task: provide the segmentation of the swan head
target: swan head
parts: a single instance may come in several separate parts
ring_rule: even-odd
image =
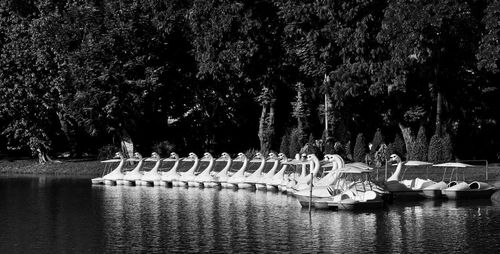
[[[270,160],[276,160],[280,158],[276,155],[276,154],[271,152],[271,154],[270,152],[267,159]]]
[[[399,162],[401,162],[401,158],[396,154],[391,154],[390,157],[389,162],[401,163]]]
[[[171,152],[170,155],[170,157],[168,158],[173,159],[177,159],[175,160],[179,159],[178,153],[177,155],[175,152]]]
[[[285,154],[283,153],[279,153],[278,156],[279,160],[283,162],[286,162],[287,160],[287,158]]]
[[[312,161],[317,160],[317,158],[315,154],[310,154],[306,156],[307,160],[308,161]]]
[[[254,158],[261,159],[265,159],[263,155],[260,153],[256,153],[254,157]]]
[[[119,158],[123,159],[124,157],[122,153],[120,152],[116,152],[114,157],[112,158]]]
[[[220,155],[222,156],[218,159],[226,159],[226,160],[230,159],[230,157],[228,153],[224,152]]]
[[[235,161],[243,161],[248,158],[246,156],[245,154],[240,152],[234,160]]]
[[[160,157],[158,153],[154,152],[152,152],[151,157],[152,158],[157,160],[161,158]]]
[[[202,160],[209,160],[213,158],[211,154],[207,152],[205,152],[202,158]]]
[[[143,158],[141,154],[137,152],[134,153],[134,158],[137,159],[141,160]]]
[[[300,160],[303,161],[307,160],[307,154],[303,153],[304,154],[301,154]]]
[[[198,158],[196,154],[192,152],[190,154],[189,152],[187,159],[190,160],[197,160]]]

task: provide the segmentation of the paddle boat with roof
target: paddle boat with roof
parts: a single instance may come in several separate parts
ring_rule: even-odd
[[[449,199],[489,199],[497,189],[493,186],[487,183],[483,182],[475,181],[467,183],[465,179],[465,169],[469,168],[474,166],[466,164],[464,165],[457,164],[456,162],[454,163],[448,163],[443,165],[449,167],[453,167],[456,169],[455,174],[456,180],[456,184],[446,188],[442,190],[442,195]],[[463,171],[462,172],[462,181],[458,181],[459,170]]]
[[[381,194],[376,189],[376,185],[371,180],[370,174],[374,171],[371,169],[364,169],[350,165],[346,165],[344,168],[338,169],[338,177],[333,185],[329,186],[328,189],[332,196],[326,200],[317,201],[314,206],[318,208],[324,208],[325,204],[329,209],[336,210],[373,210],[383,208],[384,204],[384,201]]]
[[[436,164],[433,167],[444,168],[442,180],[436,183],[426,187],[423,189],[423,193],[426,198],[438,199],[447,197],[443,194],[442,190],[458,185],[461,187],[464,186],[463,181],[458,181],[458,179],[452,180],[455,172],[457,174],[458,168],[464,168],[471,167],[472,165],[456,162],[450,162],[446,163]],[[448,181],[445,181],[448,167],[453,169],[450,172],[450,177]],[[458,174],[455,175],[457,179]]]
[[[161,173],[158,171],[162,161],[158,153],[154,152],[153,151],[150,158],[146,159],[146,161],[155,162],[155,164],[153,168],[149,171],[144,172],[143,176],[142,176],[140,181],[141,185],[148,186],[159,186],[161,181],[161,177],[162,177]]]
[[[168,171],[164,172],[162,172],[161,176],[160,185],[163,186],[172,186],[172,181],[177,181],[180,177],[180,175],[177,171],[180,164],[180,161],[184,158],[180,158],[179,155],[174,152],[170,152],[170,157],[163,160],[165,162],[172,162],[174,163],[172,167]]]
[[[114,157],[113,159],[109,160],[103,161],[103,163],[110,163],[119,162],[119,165],[113,170],[109,173],[105,175],[101,178],[96,178],[92,179],[92,183],[95,184],[99,184],[103,183],[106,185],[116,185],[118,180],[119,181],[123,180],[124,174],[122,170],[125,165],[126,160],[125,158],[121,152],[117,152]]]
[[[426,179],[416,178],[409,180],[398,180],[402,179],[407,169],[410,167],[426,166],[431,165],[431,163],[418,161],[410,161],[403,163],[400,157],[393,153],[390,157],[390,162],[396,162],[397,166],[396,170],[393,175],[388,178],[385,183],[385,189],[390,192],[394,199],[405,200],[410,200],[421,199],[425,198],[423,193],[423,189],[436,183],[430,179]],[[405,164],[405,169],[403,172],[403,164]]]

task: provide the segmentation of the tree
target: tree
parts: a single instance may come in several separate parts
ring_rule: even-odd
[[[424,126],[421,126],[418,133],[415,144],[414,150],[412,156],[408,155],[410,159],[415,160],[426,161],[427,159],[428,146],[426,132]]]
[[[366,145],[365,139],[363,134],[361,133],[360,132],[357,136],[356,141],[354,148],[353,157],[354,161],[360,162],[364,162],[365,161],[366,151],[367,150]]]

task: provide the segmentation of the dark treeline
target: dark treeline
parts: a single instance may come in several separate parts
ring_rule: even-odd
[[[500,149],[499,67],[500,49],[500,0],[475,0],[463,1],[441,0],[368,0],[346,1],[264,0],[250,1],[194,0],[0,0],[0,152],[23,154],[33,152],[57,154],[68,150],[73,157],[123,146],[143,152],[175,150],[180,153],[209,151],[217,153],[224,151],[232,153],[253,149],[267,151],[280,149],[290,155],[307,143],[349,155],[358,160],[385,147],[413,159],[436,161],[454,159],[495,159]],[[329,107],[325,132],[325,102]]]

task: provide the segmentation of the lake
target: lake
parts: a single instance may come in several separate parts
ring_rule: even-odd
[[[426,201],[392,204],[377,212],[321,211],[302,209],[295,199],[286,195],[270,192],[255,192],[244,190],[190,189],[181,188],[110,186],[91,186],[90,179],[47,176],[36,177],[16,176],[0,176],[0,253],[48,253],[173,252],[224,252],[252,253],[259,252],[271,253],[290,252],[380,253],[409,253],[460,252],[495,253],[500,250],[500,206],[488,200],[476,201]]]

